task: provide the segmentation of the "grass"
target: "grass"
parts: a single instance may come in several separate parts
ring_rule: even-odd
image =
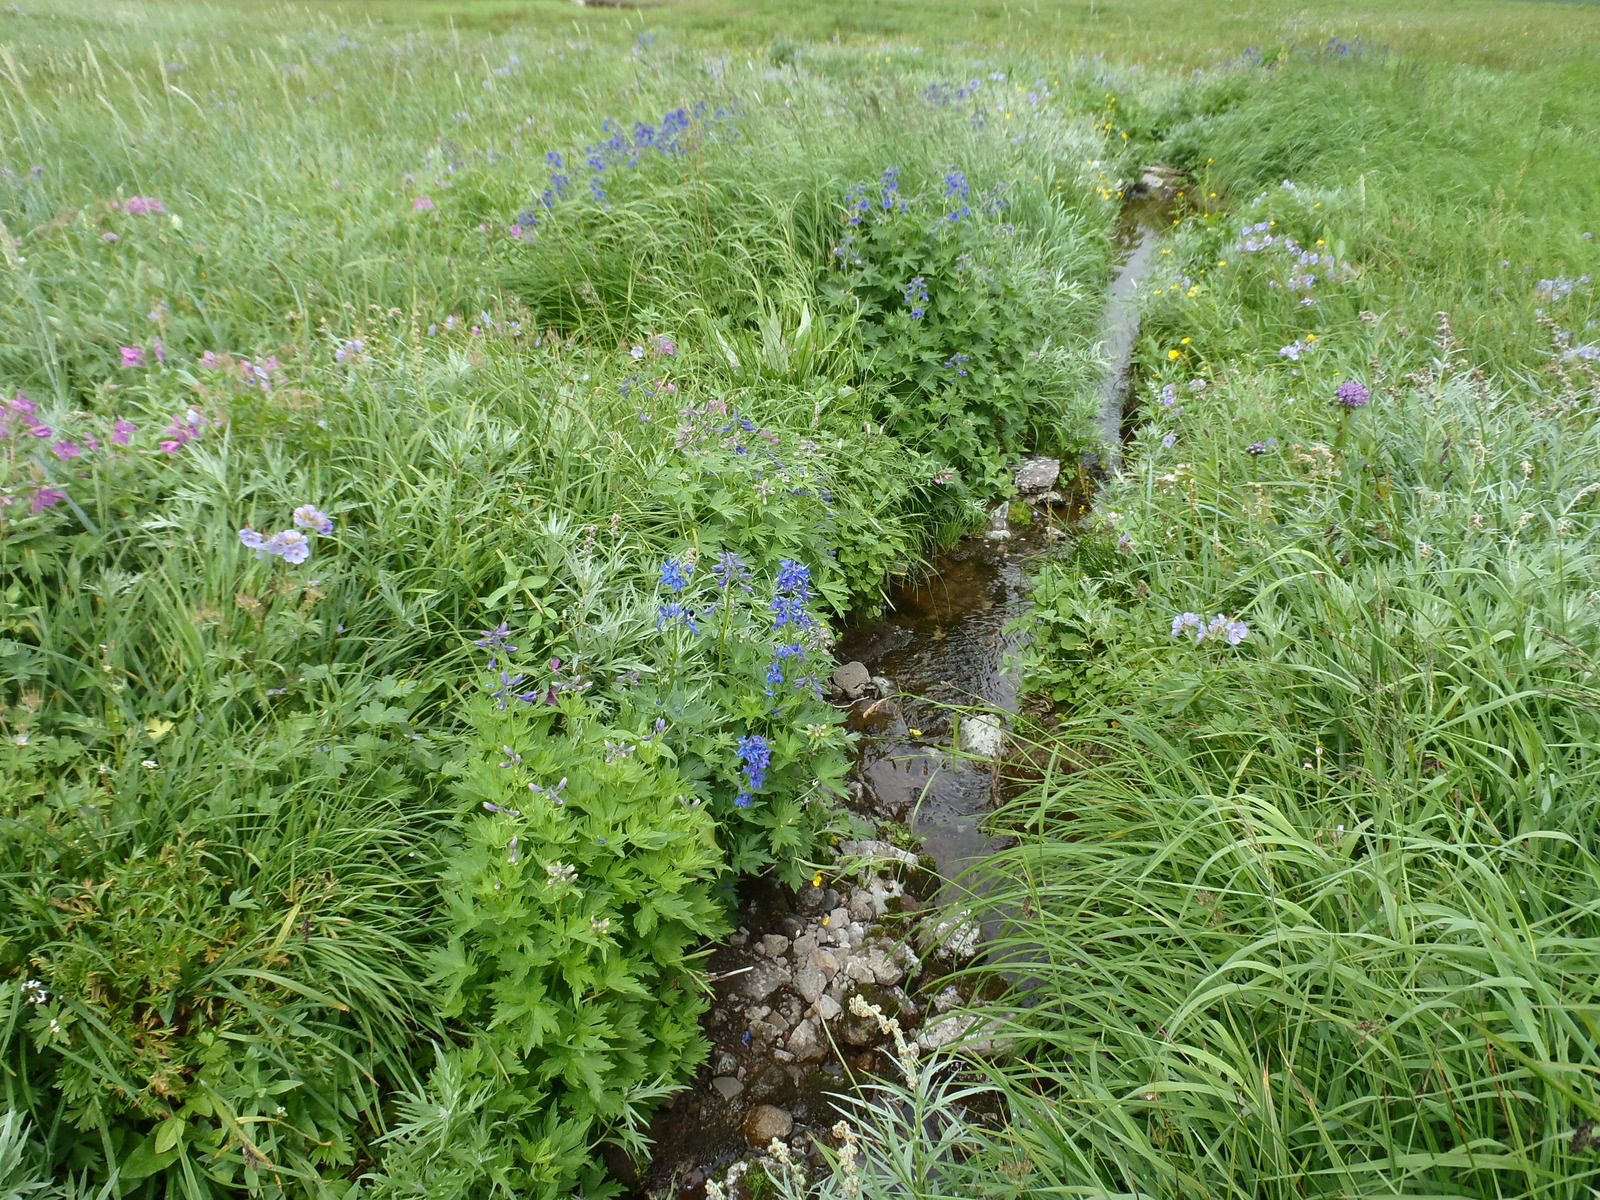
[[[822,799],[847,765],[838,719],[802,683],[829,661],[821,629],[771,629],[773,592],[824,619],[874,605],[885,575],[982,515],[1018,450],[1083,446],[1118,179],[1157,158],[1194,175],[1144,299],[1140,433],[1091,522],[1039,578],[1031,682],[1055,707],[1026,731],[1047,770],[996,818],[1018,840],[983,867],[1010,928],[985,972],[1021,955],[1025,980],[990,1012],[1013,1052],[989,1069],[1010,1120],[998,1135],[964,1120],[969,1086],[929,1070],[905,1111],[892,1093],[852,1111],[864,1149],[823,1188],[880,1195],[1588,1195],[1594,1176],[1594,710],[1594,325],[1598,17],[1590,5],[1181,6],[1142,0],[1072,6],[669,4],[648,10],[404,1],[306,6],[164,3],[11,10],[0,19],[5,274],[0,373],[30,401],[8,409],[0,536],[0,824],[1,1179],[14,1195],[601,1195],[600,1141],[636,1148],[648,1109],[698,1062],[696,958],[717,937],[736,876],[768,868],[797,879],[841,820]],[[333,519],[303,566],[251,553],[238,530],[278,531],[307,502]],[[1244,620],[1239,646],[1169,635],[1182,612]],[[710,574],[719,554],[741,555],[753,593]],[[1372,389],[1358,411],[1328,403],[1347,379]],[[698,563],[680,593],[659,567]]]

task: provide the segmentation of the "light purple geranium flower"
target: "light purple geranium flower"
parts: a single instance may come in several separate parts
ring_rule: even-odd
[[[122,346],[120,352],[122,365],[126,367],[136,367],[143,366],[145,362],[145,352],[141,347],[133,346]]]
[[[310,553],[310,543],[305,534],[295,530],[283,530],[272,535],[262,546],[265,551],[283,557],[286,562],[297,565],[306,562]]]
[[[292,517],[295,525],[305,529],[311,529],[320,534],[327,535],[333,533],[334,523],[330,516],[308,503],[300,506],[293,510]]]

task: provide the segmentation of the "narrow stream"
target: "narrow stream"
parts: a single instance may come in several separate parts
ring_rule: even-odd
[[[1002,540],[977,536],[938,554],[924,574],[893,589],[885,618],[846,631],[837,648],[840,663],[864,663],[875,682],[851,710],[850,726],[861,733],[855,808],[881,824],[903,823],[937,867],[936,895],[907,896],[896,910],[864,918],[847,882],[791,893],[766,880],[751,881],[743,891],[742,930],[707,963],[717,997],[704,1025],[712,1043],[711,1061],[692,1085],[662,1108],[652,1125],[654,1160],[637,1173],[616,1161],[615,1171],[638,1200],[698,1200],[706,1179],[764,1144],[773,1120],[803,1155],[811,1138],[837,1119],[829,1096],[888,1067],[870,1040],[852,1035],[848,1014],[825,1021],[811,1055],[798,1047],[799,1025],[840,1011],[826,996],[806,995],[805,961],[817,962],[815,946],[844,960],[905,939],[913,916],[926,906],[960,900],[952,881],[985,854],[990,841],[981,824],[993,807],[998,762],[956,752],[960,723],[979,711],[1015,714],[1020,692],[1018,619],[1028,611],[1028,565],[1052,543],[1052,529],[1079,517],[1089,494],[1088,469],[1067,467],[1057,489],[1067,497],[1033,505],[1033,521]],[[1169,205],[1154,197],[1129,200],[1117,225],[1103,336],[1109,368],[1101,389],[1101,424],[1108,448],[1101,468],[1116,471],[1134,389],[1131,362],[1138,331],[1137,289],[1155,263],[1157,239],[1170,218]],[[866,989],[897,1006],[908,1032],[920,1024],[928,998],[915,999],[896,986],[898,970],[857,985],[837,977],[847,990]],[[856,919],[849,939],[838,925],[846,912]]]

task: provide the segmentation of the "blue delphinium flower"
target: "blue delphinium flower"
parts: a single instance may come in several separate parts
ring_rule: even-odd
[[[777,591],[794,595],[803,600],[810,598],[810,583],[811,573],[809,567],[795,560],[781,559],[778,577],[775,584]]]
[[[675,593],[680,592],[686,587],[694,569],[693,563],[669,557],[660,565],[660,578],[662,585]]]
[[[739,739],[736,747],[741,763],[741,770],[745,777],[745,785],[734,801],[740,807],[749,807],[753,801],[752,792],[764,786],[766,771],[771,762],[771,746],[762,735],[752,734]]]
[[[719,555],[716,563],[712,568],[712,574],[716,577],[719,587],[725,590],[736,583],[748,593],[752,590],[745,581],[749,579],[750,573],[747,565],[736,552],[724,552]]]
[[[925,313],[929,297],[924,277],[919,275],[913,278],[903,286],[903,295],[905,303],[912,308],[910,314],[913,319],[920,319]]]
[[[698,633],[700,629],[692,610],[685,608],[680,602],[674,601],[660,606],[658,613],[657,630],[674,624],[686,627],[693,633]]]
[[[951,211],[946,214],[946,219],[955,222],[970,214],[970,206],[965,203],[970,191],[970,186],[964,172],[955,167],[944,175],[945,189],[945,197],[949,199],[953,198],[955,203]]]
[[[899,183],[898,179],[899,171],[898,167],[890,166],[884,171],[880,181],[882,190],[881,201],[882,208],[887,211],[895,208],[898,203],[901,208],[905,207],[904,201],[899,199],[898,192]]]

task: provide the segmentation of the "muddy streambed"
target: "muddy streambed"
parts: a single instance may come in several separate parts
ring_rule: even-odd
[[[1058,480],[1053,460],[1025,460],[1016,479],[1032,519],[1018,526],[999,505],[987,529],[938,554],[924,573],[891,589],[886,617],[845,631],[837,648],[836,697],[861,737],[849,804],[878,828],[878,837],[841,845],[841,861],[815,885],[794,892],[768,880],[750,880],[741,891],[740,929],[707,963],[715,999],[705,1021],[712,1055],[695,1081],[659,1110],[652,1124],[653,1158],[637,1169],[617,1156],[613,1169],[635,1198],[698,1200],[706,1183],[780,1136],[803,1159],[839,1117],[831,1097],[860,1081],[893,1073],[887,1042],[873,1020],[851,1012],[852,1000],[877,1004],[927,1052],[974,1031],[960,995],[940,978],[981,950],[981,932],[961,918],[959,876],[991,847],[982,822],[993,806],[1004,715],[1016,712],[1020,689],[1017,622],[1028,610],[1028,563],[1055,543],[1086,506],[1094,473],[1120,468],[1120,444],[1133,418],[1131,360],[1137,333],[1137,288],[1155,263],[1157,236],[1168,224],[1175,177],[1148,170],[1119,221],[1103,336],[1109,368],[1100,393],[1106,460],[1068,467]]]

